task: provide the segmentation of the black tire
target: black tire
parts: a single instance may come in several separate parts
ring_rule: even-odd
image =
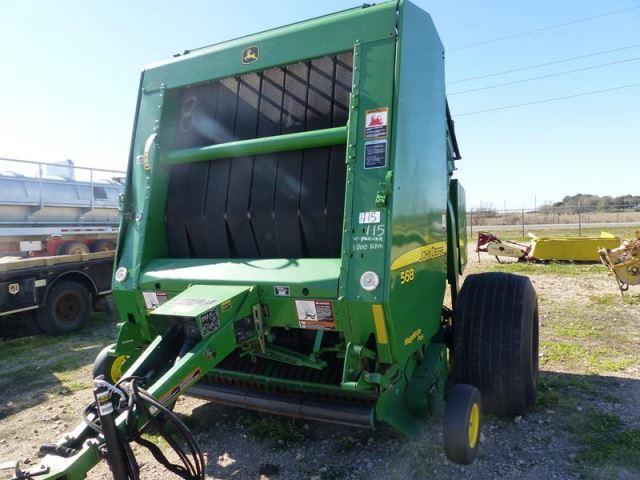
[[[54,284],[52,288],[48,292],[45,305],[36,311],[36,323],[39,329],[47,334],[56,335],[60,335],[68,333],[78,329],[90,319],[92,311],[92,302],[90,293],[84,285],[73,281],[61,281]]]
[[[455,384],[448,393],[443,428],[443,439],[445,453],[448,459],[457,464],[468,465],[472,463],[476,457],[480,440],[480,430],[482,422],[482,408],[481,395],[478,389],[472,385],[462,384]]]
[[[485,411],[499,415],[523,415],[534,405],[538,382],[538,353],[539,335],[537,295],[528,277],[496,272],[469,275],[466,279],[459,294],[454,311],[454,340],[452,356],[452,375],[454,383],[464,383],[476,386],[481,392]]]
[[[122,367],[128,357],[123,355],[117,356],[112,355],[111,353],[115,344],[113,344],[106,347],[99,353],[94,362],[92,372],[93,379],[102,375],[106,381],[114,385],[121,378],[123,371]]]
[[[90,251],[93,253],[98,252],[111,251],[115,250],[116,247],[114,242],[110,240],[106,240],[96,240],[90,243]]]
[[[90,253],[89,246],[82,242],[76,241],[72,241],[63,243],[58,247],[57,252],[58,255],[69,255],[86,254]]]

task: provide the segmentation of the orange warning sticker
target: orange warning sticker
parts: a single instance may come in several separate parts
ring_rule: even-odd
[[[171,400],[172,400],[182,393],[189,387],[199,379],[202,374],[201,368],[197,368],[186,376],[171,390],[167,392],[162,396],[160,397],[159,402],[165,405],[169,404]]]
[[[328,330],[335,330],[335,319],[331,302],[323,300],[296,300],[295,303],[300,328]]]
[[[385,138],[387,136],[388,118],[388,107],[366,111],[365,128],[365,139]]]

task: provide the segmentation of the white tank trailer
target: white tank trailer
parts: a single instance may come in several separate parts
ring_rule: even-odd
[[[71,160],[55,163],[49,163],[0,158],[0,256],[23,256],[77,254],[114,249],[119,223],[119,199],[124,190],[125,173],[121,171],[90,168],[75,166]]]

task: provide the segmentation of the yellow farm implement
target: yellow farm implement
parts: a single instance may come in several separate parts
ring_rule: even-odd
[[[599,262],[601,257],[600,249],[610,250],[619,248],[622,243],[621,237],[604,232],[598,237],[537,237],[529,233],[531,240],[529,244],[523,244],[499,239],[496,235],[488,232],[479,232],[476,247],[476,253],[484,252],[494,256],[499,262],[502,257],[516,258],[520,261],[536,261]]]
[[[612,249],[606,248],[600,248],[598,252],[602,262],[616,278],[621,292],[627,291],[630,285],[636,285],[640,284],[640,230],[635,232],[636,239],[624,241],[621,246]]]

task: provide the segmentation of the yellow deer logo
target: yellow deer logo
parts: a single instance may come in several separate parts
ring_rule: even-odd
[[[252,46],[244,49],[242,55],[241,60],[242,64],[249,64],[254,62],[258,60],[259,54],[259,46]]]

